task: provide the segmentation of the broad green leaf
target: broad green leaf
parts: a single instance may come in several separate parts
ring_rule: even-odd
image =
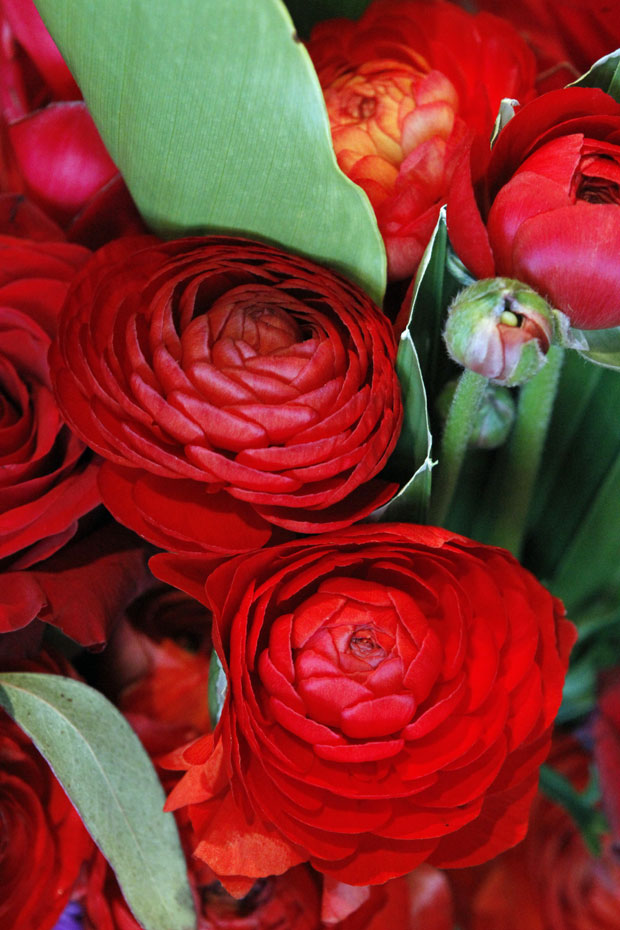
[[[370,0],[284,0],[299,33],[303,38],[307,38],[310,34],[312,27],[318,22],[323,20],[342,17],[354,20],[359,18],[369,4]]]
[[[261,238],[335,268],[361,285],[378,304],[382,302],[386,272],[385,252],[372,209],[364,192],[340,172],[333,153],[328,120],[319,83],[309,57],[281,0],[175,0],[37,0],[37,7],[75,75],[109,151],[119,167],[148,226],[166,238],[220,231]]]
[[[103,695],[81,682],[55,675],[32,673],[0,673],[0,704],[29,736],[49,763],[97,844],[113,867],[126,900],[134,915],[146,930],[195,930],[196,917],[187,877],[187,870],[173,815],[163,811],[165,795],[152,764],[129,724]]]
[[[587,342],[588,349],[580,350],[580,354],[590,361],[608,368],[620,369],[620,327],[598,330],[580,330],[576,332]]]
[[[587,72],[568,86],[573,86],[598,88],[606,92],[620,103],[620,49],[619,49],[599,59]]]

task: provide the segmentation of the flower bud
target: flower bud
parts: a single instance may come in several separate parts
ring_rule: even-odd
[[[449,354],[458,363],[502,385],[514,386],[526,382],[544,366],[555,328],[553,311],[539,294],[519,281],[505,278],[479,280],[459,293],[449,308],[444,337]]]
[[[481,449],[495,449],[502,445],[508,437],[515,418],[515,404],[513,396],[508,388],[495,384],[488,384],[482,401],[475,414],[472,429],[469,440],[469,447]],[[444,422],[447,418],[458,381],[454,380],[447,383],[437,398],[436,405],[437,413]]]

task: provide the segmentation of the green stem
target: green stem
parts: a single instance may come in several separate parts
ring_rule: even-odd
[[[559,381],[564,352],[557,344],[549,349],[545,366],[528,382],[521,388],[516,421],[508,443],[500,457],[498,489],[495,498],[495,517],[485,542],[506,548],[519,558],[527,525],[527,519],[534,488],[539,469]]]
[[[488,383],[487,378],[470,370],[464,370],[460,378],[452,402],[444,430],[431,502],[431,522],[437,525],[442,525],[446,518],[458,479],[471,434],[475,415],[483,399]]]
[[[560,773],[548,765],[543,765],[540,770],[539,788],[548,798],[565,809],[579,830],[585,843],[593,856],[601,856],[601,836],[610,831],[605,816],[595,805],[598,798],[598,792],[596,781],[592,781],[592,772],[590,783],[584,792],[578,793],[568,779]]]

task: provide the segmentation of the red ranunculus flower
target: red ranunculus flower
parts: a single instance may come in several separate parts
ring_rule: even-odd
[[[514,24],[532,48],[537,58],[540,74],[540,83],[549,89],[562,87],[587,71],[595,61],[617,49],[620,44],[620,20],[616,3],[605,0],[590,0],[586,3],[581,0],[477,0],[477,6],[505,18]]]
[[[533,806],[529,832],[524,842],[485,867],[451,875],[458,903],[458,924],[466,930],[521,930],[609,930],[620,928],[620,866],[608,836],[603,837],[601,857],[597,857],[588,850],[578,828],[566,810],[539,793]],[[554,744],[549,763],[572,782],[577,791],[583,791],[588,783],[591,760],[573,738],[561,737]]]
[[[437,220],[440,204],[444,202],[455,161],[468,127],[489,135],[502,97],[517,97],[522,103],[533,96],[535,69],[533,55],[511,25],[487,13],[473,16],[452,3],[421,0],[373,0],[358,23],[342,19],[321,22],[314,28],[308,47],[323,88],[331,126],[333,144],[341,169],[365,190],[375,210],[387,250],[390,278],[404,278],[413,275]]]
[[[448,199],[448,229],[453,246],[469,270],[480,279],[497,275],[519,279],[539,291],[553,306],[567,314],[573,325],[587,330],[620,325],[620,268],[617,258],[620,247],[620,104],[598,89],[568,88],[547,93],[521,109],[502,131],[491,153],[480,138],[456,169]]]
[[[402,414],[399,384],[394,370],[395,346],[389,322],[360,289],[324,268],[264,244],[222,237],[160,243],[153,239],[119,240],[99,252],[84,270],[66,301],[57,343],[50,358],[60,406],[79,435],[110,461],[100,479],[104,501],[118,519],[165,549],[241,551],[262,545],[270,537],[272,525],[306,533],[352,523],[389,498],[394,487],[371,479],[381,470],[397,440]]]
[[[32,0],[0,0],[0,139],[2,143],[2,157],[0,167],[0,187],[4,192],[24,194],[65,230],[70,239],[94,248],[119,235],[144,232],[144,227],[127,189],[103,143],[70,72],[45,27]]]
[[[200,598],[214,612],[213,641],[228,678],[229,690],[216,730],[170,756],[167,765],[187,772],[167,800],[170,810],[186,807],[200,841],[195,851],[221,876],[276,874],[305,859],[326,874],[352,884],[378,883],[407,872],[426,859],[438,867],[464,866],[491,858],[523,837],[540,764],[548,751],[552,723],[558,708],[574,630],[564,618],[562,607],[510,554],[428,526],[366,525],[233,558],[212,571],[201,570],[200,558],[159,554],[150,561],[155,573]]]
[[[52,392],[47,357],[50,344],[56,330],[57,316],[69,284],[88,257],[86,249],[65,243],[38,243],[0,236],[0,565],[5,573],[0,598],[0,633],[19,628],[32,619],[22,581],[27,586],[23,571],[56,553],[76,532],[78,519],[100,503],[96,482],[97,467],[91,453],[63,421]]]
[[[38,752],[31,741],[4,711],[0,709],[0,824],[2,829],[0,847],[0,929],[5,930],[51,930],[68,902],[82,865],[93,849],[93,844],[79,816],[45,760]],[[57,666],[44,660],[44,665],[31,670],[61,672]]]

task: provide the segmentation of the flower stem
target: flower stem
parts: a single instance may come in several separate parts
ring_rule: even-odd
[[[488,378],[470,370],[465,370],[461,375],[454,395],[443,433],[431,504],[431,522],[437,525],[442,525],[446,518],[458,479],[471,434],[476,413],[483,399],[488,383]]]
[[[494,518],[484,542],[505,547],[519,558],[527,525],[528,513],[541,460],[558,386],[564,352],[560,346],[554,345],[549,350],[545,366],[528,382],[521,388],[515,425],[508,443],[500,457],[499,466],[499,480],[495,497]]]

